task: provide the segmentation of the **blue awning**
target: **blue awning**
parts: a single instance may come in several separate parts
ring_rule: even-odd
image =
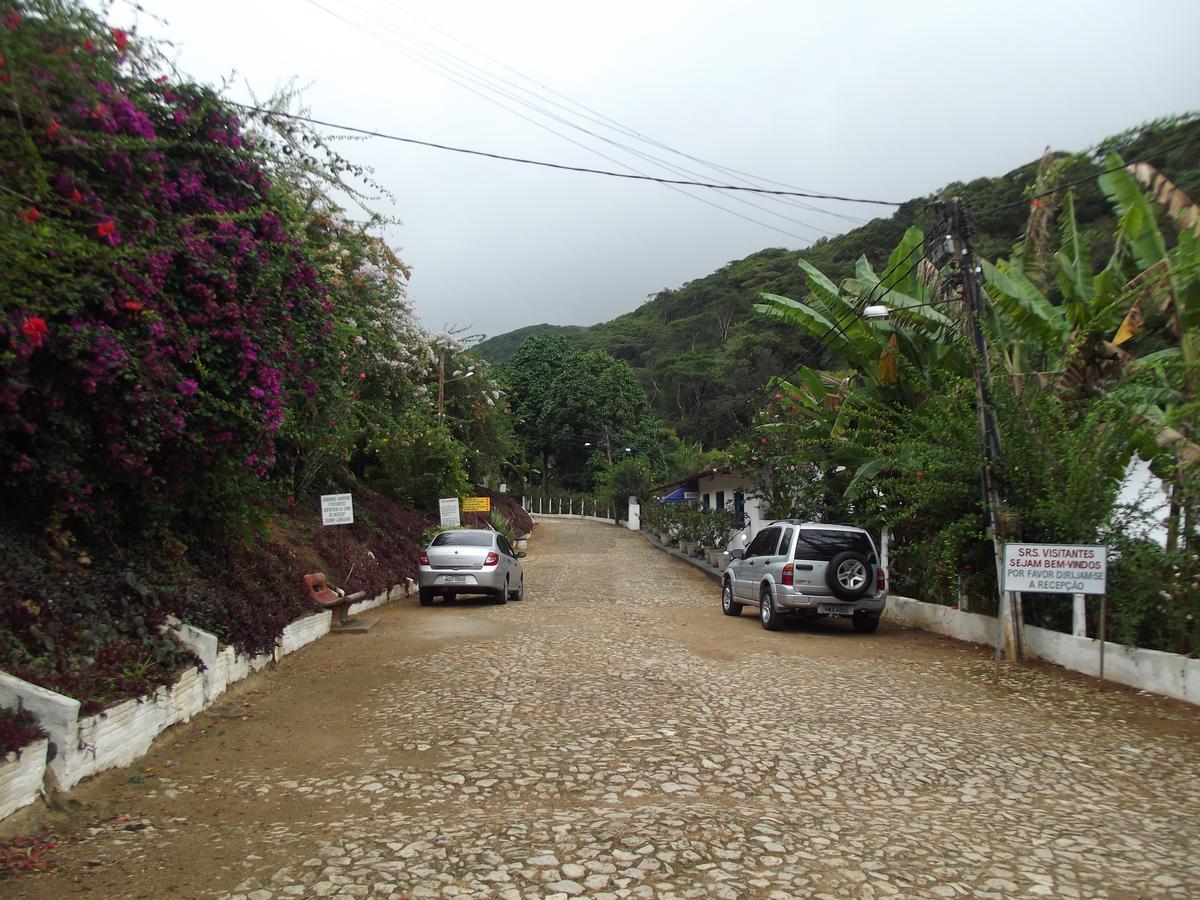
[[[698,481],[693,480],[679,486],[668,494],[664,495],[660,498],[663,502],[680,502],[697,499],[699,495],[699,488]]]

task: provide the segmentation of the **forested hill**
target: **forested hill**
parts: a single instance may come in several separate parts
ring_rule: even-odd
[[[819,351],[778,322],[756,314],[751,307],[763,291],[799,299],[805,295],[805,278],[796,261],[802,256],[836,282],[852,274],[856,260],[864,255],[879,273],[908,226],[932,227],[925,197],[906,202],[891,217],[878,219],[831,239],[823,239],[803,250],[767,249],[730,263],[710,275],[659,293],[631,312],[591,327],[538,325],[499,335],[477,345],[473,351],[495,363],[508,359],[527,335],[547,331],[562,332],[585,349],[602,348],[634,366],[657,413],[685,438],[720,447],[749,419],[755,394],[773,376],[789,373],[802,355],[808,363],[821,363]],[[937,196],[965,196],[980,228],[974,239],[977,251],[988,260],[1007,256],[1024,231],[1029,204],[1023,201],[1037,176],[1039,161],[1035,160],[1000,177],[947,185]],[[1200,118],[1193,117],[1152,123],[1106,141],[1119,149],[1126,160],[1141,159],[1155,164],[1193,198],[1200,194]],[[1092,237],[1097,264],[1103,265],[1113,224],[1108,205],[1094,180],[1085,180],[1102,168],[1092,157],[1066,161],[1058,183],[1084,180],[1075,187],[1077,216],[1084,233]]]

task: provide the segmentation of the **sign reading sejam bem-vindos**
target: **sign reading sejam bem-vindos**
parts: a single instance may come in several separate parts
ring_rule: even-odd
[[[1057,593],[1101,595],[1106,594],[1107,548],[1101,545],[1022,544],[1004,544],[1004,567],[1003,590],[1030,593]]]

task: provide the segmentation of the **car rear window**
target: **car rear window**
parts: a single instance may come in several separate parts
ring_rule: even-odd
[[[484,531],[446,531],[438,534],[432,542],[432,546],[459,546],[482,547],[491,546],[493,539],[492,533]]]
[[[828,562],[839,553],[850,550],[865,554],[873,563],[874,553],[867,534],[861,532],[804,528],[797,539],[795,558]]]

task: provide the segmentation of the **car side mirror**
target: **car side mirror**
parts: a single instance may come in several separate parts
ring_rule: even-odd
[[[745,555],[743,549],[733,549],[730,554],[732,559],[742,559]]]
[[[516,556],[516,558],[520,559],[526,557],[526,552],[524,551],[517,551]]]

